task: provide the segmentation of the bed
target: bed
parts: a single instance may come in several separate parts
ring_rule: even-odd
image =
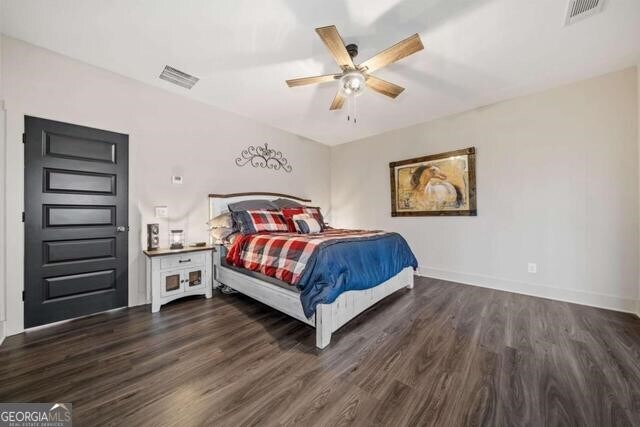
[[[316,346],[321,349],[329,345],[333,333],[359,314],[386,297],[403,288],[413,289],[414,280],[413,271],[417,264],[414,257],[403,238],[395,233],[385,233],[377,231],[354,231],[331,230],[308,237],[316,243],[322,242],[322,252],[319,248],[314,251],[320,255],[314,257],[314,269],[308,266],[297,279],[300,283],[296,287],[275,278],[228,263],[227,258],[228,249],[222,245],[215,245],[216,249],[213,258],[214,288],[224,285],[280,311],[316,329]],[[314,281],[321,280],[320,276],[314,275],[316,264],[324,263],[325,267],[332,268],[341,264],[343,270],[352,268],[361,273],[363,267],[355,262],[353,266],[344,265],[350,261],[348,257],[332,259],[339,250],[348,255],[349,245],[366,248],[377,245],[384,239],[391,240],[399,249],[388,249],[393,251],[384,257],[394,260],[395,266],[384,271],[382,267],[371,268],[371,264],[385,264],[383,263],[367,263],[368,271],[364,274],[370,282],[357,284],[357,280],[350,280],[349,289],[323,293],[322,286],[315,286]],[[270,200],[280,197],[309,204],[311,200],[285,194],[275,193],[253,192],[255,193],[209,194],[209,212],[210,220],[228,211],[228,204],[242,201],[259,199]],[[249,239],[293,239],[300,240],[305,238],[285,233],[267,233],[268,236],[245,236]],[[398,254],[405,250],[401,245],[405,245],[409,254],[401,261],[397,260]],[[376,247],[378,259],[387,248]],[[360,273],[353,273],[352,277],[360,277]],[[376,281],[375,277],[384,277],[384,280]],[[337,240],[348,244],[334,244]]]

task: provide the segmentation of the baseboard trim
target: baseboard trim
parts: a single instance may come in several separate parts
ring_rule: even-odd
[[[98,315],[111,312],[128,309],[128,306],[122,306],[124,307],[119,307],[103,311],[67,319],[41,325],[28,328],[24,328],[22,332],[18,333],[28,333],[48,328],[71,322],[80,319]]]
[[[420,267],[416,274],[426,277],[482,287],[532,296],[562,301],[595,307],[630,313],[640,316],[640,300],[624,298],[611,295],[588,292],[571,289],[554,288],[550,286],[506,279],[485,275],[465,273],[425,267]]]

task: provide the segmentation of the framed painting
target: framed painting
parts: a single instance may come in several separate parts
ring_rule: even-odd
[[[390,171],[392,216],[477,216],[476,200],[475,147],[389,163]]]

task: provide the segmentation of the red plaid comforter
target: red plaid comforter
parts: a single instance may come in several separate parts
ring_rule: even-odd
[[[308,234],[284,233],[260,233],[242,236],[236,240],[227,255],[226,261],[232,265],[261,273],[293,285],[297,285],[309,259],[315,249],[322,243],[334,240],[362,238],[386,234],[382,231],[348,230],[340,229],[328,229],[320,233]]]

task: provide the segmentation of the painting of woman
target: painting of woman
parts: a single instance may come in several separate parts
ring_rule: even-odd
[[[475,215],[475,148],[469,148],[464,150],[391,163],[392,211],[392,216],[425,215]]]

